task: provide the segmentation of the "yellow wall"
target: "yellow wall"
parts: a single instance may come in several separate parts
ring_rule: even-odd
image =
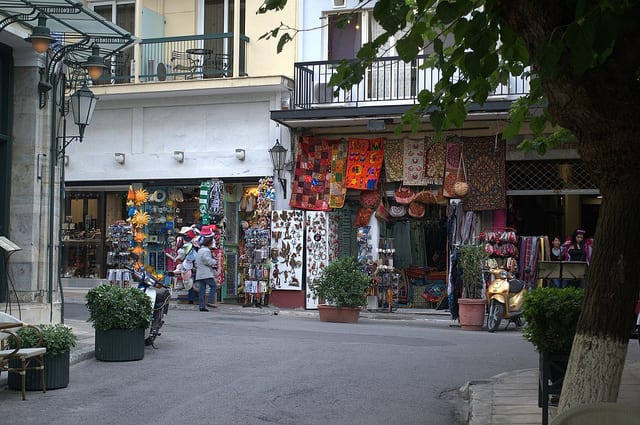
[[[298,6],[298,1],[290,1],[283,11],[257,15],[256,12],[264,0],[247,0],[246,11],[246,35],[250,40],[247,47],[247,72],[250,77],[263,76],[284,75],[293,78],[293,64],[296,58],[296,39],[289,43],[281,54],[277,54],[277,45],[278,39],[263,40],[259,39],[262,35],[275,28],[282,22],[293,28],[297,28]],[[143,0],[142,5],[163,15],[166,20],[165,37],[191,35],[196,34],[197,24],[197,0]]]

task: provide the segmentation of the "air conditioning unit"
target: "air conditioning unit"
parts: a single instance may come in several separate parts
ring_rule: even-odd
[[[349,91],[339,90],[336,96],[335,91],[335,87],[326,82],[320,83],[315,83],[314,88],[314,103],[319,104],[344,104],[344,102],[351,102],[351,92]]]
[[[345,8],[346,6],[346,0],[333,0],[333,8]]]

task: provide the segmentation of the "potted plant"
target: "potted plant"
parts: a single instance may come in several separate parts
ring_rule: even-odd
[[[484,284],[482,273],[489,256],[482,245],[464,245],[460,247],[458,259],[458,267],[462,270],[461,277],[463,284],[463,292],[462,297],[458,299],[459,307],[459,317],[461,328],[468,330],[481,330],[484,322],[485,308],[485,301],[482,297],[483,284]]]
[[[44,324],[36,326],[41,330],[28,326],[22,327],[16,333],[20,341],[20,348],[46,347],[46,354],[44,358],[45,374],[45,382],[47,390],[67,387],[69,382],[70,349],[76,346],[77,338],[72,329],[62,324]],[[26,390],[42,390],[41,374],[34,370],[26,370]],[[21,375],[16,372],[9,372],[7,381],[9,388],[21,390]],[[16,339],[10,336],[8,340],[10,348],[16,348]],[[20,360],[11,360],[12,363]]]
[[[525,294],[523,305],[523,316],[526,322],[523,331],[523,337],[532,343],[539,353],[539,396],[538,403],[542,410],[542,414],[546,421],[551,396],[553,401],[557,401],[560,394],[578,321],[581,311],[584,294],[584,289],[569,287],[567,288],[540,288]]]
[[[312,290],[314,294],[323,304],[318,305],[320,320],[345,323],[356,323],[359,317],[360,307],[365,305],[367,291],[369,287],[369,276],[361,270],[363,266],[352,257],[345,257],[337,260],[322,269],[319,276],[315,281]]]
[[[150,325],[152,314],[152,306],[150,298],[144,293],[136,288],[125,288],[114,285],[103,284],[89,290],[86,296],[88,310],[90,315],[88,321],[92,322],[95,329],[95,356],[97,360],[108,361],[122,361],[139,360],[144,357],[144,339],[145,329]]]

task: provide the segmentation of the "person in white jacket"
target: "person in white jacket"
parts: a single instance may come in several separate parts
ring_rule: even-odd
[[[195,283],[199,288],[199,310],[204,312],[208,311],[207,306],[214,308],[216,299],[217,287],[214,277],[214,271],[217,267],[216,259],[214,259],[211,251],[213,246],[213,232],[211,228],[207,227],[203,227],[200,234],[204,239],[199,250],[198,250],[195,262]],[[209,293],[207,302],[205,305],[205,298],[207,286],[209,287]]]

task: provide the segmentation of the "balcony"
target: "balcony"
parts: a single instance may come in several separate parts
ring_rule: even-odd
[[[420,55],[408,64],[396,56],[378,58],[365,70],[364,80],[347,90],[339,89],[330,85],[329,81],[340,61],[299,62],[295,64],[295,86],[292,103],[294,109],[311,109],[327,107],[355,107],[393,105],[408,105],[417,103],[417,94],[424,89],[432,90],[441,77],[440,70],[422,67],[429,56]],[[500,85],[489,97],[488,101],[513,100],[529,92],[529,78],[521,77],[511,77],[506,85]],[[458,79],[460,75],[454,75],[453,79]]]
[[[250,39],[244,35],[240,35],[237,69],[234,69],[234,33],[219,33],[213,34],[145,39],[136,46],[140,53],[140,65],[134,60],[137,49],[120,52],[118,56],[107,59],[105,63],[107,68],[101,79],[94,83],[97,85],[132,83],[148,83],[161,81],[223,78],[237,76],[247,76],[246,69],[246,47]]]

